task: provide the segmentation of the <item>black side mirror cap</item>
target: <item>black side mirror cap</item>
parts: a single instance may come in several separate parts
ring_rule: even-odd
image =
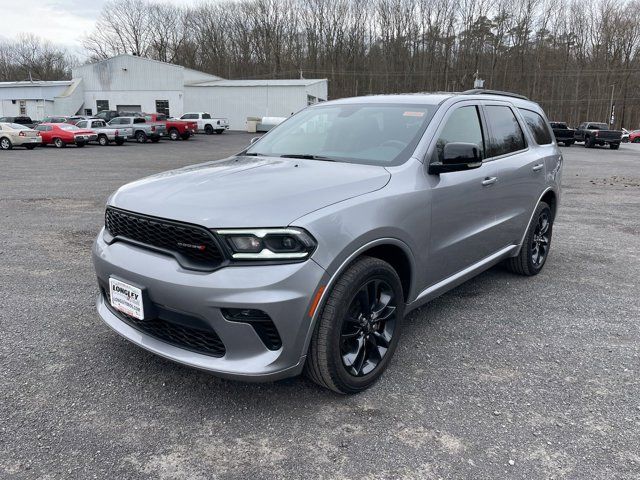
[[[429,164],[428,171],[431,174],[436,174],[468,170],[479,168],[482,164],[482,155],[480,147],[476,144],[472,143],[456,142],[446,143],[443,149],[443,158],[442,162],[433,162]]]

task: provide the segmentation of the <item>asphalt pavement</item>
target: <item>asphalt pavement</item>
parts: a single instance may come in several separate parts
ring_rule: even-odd
[[[90,259],[90,244],[103,223],[104,204],[109,194],[123,183],[157,172],[230,155],[248,144],[252,135],[232,132],[219,136],[198,136],[191,141],[153,144],[0,152],[0,478],[32,479],[147,478],[169,479],[354,478],[476,479],[516,478],[627,479],[640,477],[640,145],[623,144],[618,152],[603,148],[561,147],[565,160],[562,199],[549,258],[543,272],[535,278],[518,277],[497,266],[406,317],[402,341],[388,371],[374,387],[362,394],[343,397],[321,389],[302,377],[269,384],[249,384],[223,380],[152,355],[119,337],[99,320],[94,307],[97,289]]]

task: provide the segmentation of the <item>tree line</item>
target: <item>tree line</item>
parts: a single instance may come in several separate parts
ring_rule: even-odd
[[[640,0],[269,0],[205,1],[192,7],[135,0],[111,0],[105,4],[95,30],[82,41],[90,60],[100,60],[123,52],[177,64],[229,78],[329,78],[329,98],[369,94],[432,91],[458,91],[472,88],[476,76],[485,80],[485,87],[521,93],[540,103],[551,118],[576,123],[586,120],[607,120],[612,98],[616,108],[616,125],[640,129]]]
[[[57,46],[51,42],[42,39],[32,34],[22,34],[12,41],[0,39],[0,81],[60,80],[70,78],[71,68],[78,61],[63,48]]]

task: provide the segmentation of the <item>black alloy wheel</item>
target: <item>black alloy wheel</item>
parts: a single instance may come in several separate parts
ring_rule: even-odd
[[[531,260],[535,268],[540,268],[546,259],[550,245],[550,228],[551,224],[550,219],[550,213],[548,209],[542,211],[535,226],[531,243]]]
[[[318,307],[316,323],[305,363],[305,372],[315,383],[341,394],[352,394],[365,390],[378,380],[391,361],[399,340],[405,308],[405,300],[402,283],[397,272],[391,264],[379,258],[363,256],[353,262],[338,278]]]
[[[371,373],[383,359],[389,348],[396,324],[397,299],[391,286],[382,279],[373,279],[362,285],[352,300],[342,326],[340,341],[341,358],[344,366],[349,374],[358,377]]]

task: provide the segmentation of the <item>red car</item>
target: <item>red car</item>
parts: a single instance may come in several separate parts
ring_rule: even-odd
[[[73,125],[65,123],[40,123],[34,129],[39,131],[42,138],[42,145],[47,145],[52,144],[59,148],[65,147],[69,144],[74,144],[78,147],[83,147],[89,142],[97,140],[97,134],[93,130],[81,129]]]
[[[155,113],[145,113],[143,115],[148,122],[165,124],[169,138],[174,141],[180,138],[187,140],[197,132],[197,122],[168,118],[165,114]]]
[[[629,133],[629,142],[634,143],[640,143],[640,130],[635,130]]]

